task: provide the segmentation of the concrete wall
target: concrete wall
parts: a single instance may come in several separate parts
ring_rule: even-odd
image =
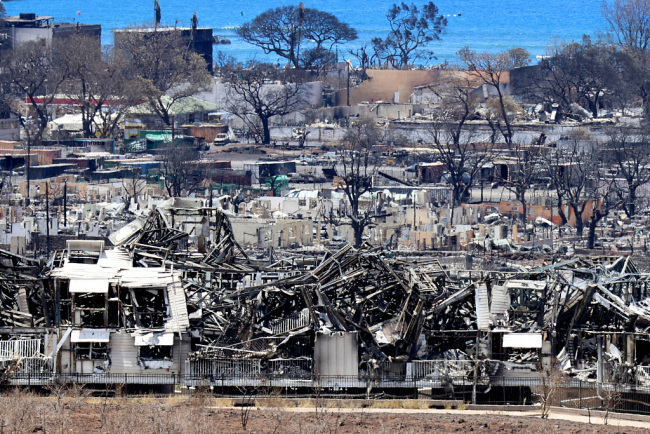
[[[294,244],[300,246],[308,246],[312,245],[313,235],[313,221],[304,219],[286,220],[246,219],[231,219],[234,234],[237,241],[241,244],[247,246],[255,246],[259,248],[278,247],[289,247]]]
[[[462,85],[469,85],[475,87],[480,87],[482,82],[476,75],[466,71],[442,69],[432,70],[367,70],[367,75],[371,78],[362,82],[356,87],[350,88],[350,105],[353,106],[363,102],[374,103],[381,100],[387,103],[406,103],[413,102],[411,96],[415,93],[422,95],[421,91],[416,92],[415,89],[419,87],[448,81]],[[347,88],[337,91],[336,98],[336,105],[341,106],[347,105]],[[510,93],[510,74],[506,71],[501,78],[504,92]],[[421,103],[428,98],[420,98]]]
[[[463,71],[435,69],[437,70],[367,70],[367,75],[371,78],[362,82],[356,87],[350,89],[350,105],[356,105],[365,101],[372,103],[380,100],[391,103],[407,103],[414,92],[414,88],[437,82],[444,78],[450,78],[467,80],[467,73]],[[347,105],[347,89],[343,89],[337,92],[336,99],[336,105]]]
[[[234,96],[232,92],[230,92],[227,85],[215,79],[213,82],[211,89],[200,93],[196,95],[196,98],[218,105],[224,108],[224,110],[228,110],[228,107],[233,105],[231,100]],[[320,82],[311,82],[301,85],[305,88],[304,97],[306,101],[305,106],[316,107],[320,107],[322,104],[322,94],[323,84]],[[279,85],[268,85],[270,89]]]
[[[358,341],[356,332],[352,333],[348,332],[342,332],[329,334],[318,333],[316,337],[314,355],[315,372],[319,375],[330,376],[330,375],[343,376],[357,376],[359,367],[358,356]]]
[[[80,31],[86,35],[97,39],[97,48],[99,49],[101,45],[101,25],[75,25],[67,23],[58,23],[54,24],[50,23],[50,25],[41,27],[8,27],[3,33],[8,33],[13,49],[24,43],[30,41],[34,41],[40,39],[44,39],[49,46],[53,39],[59,40],[59,39],[70,35]]]

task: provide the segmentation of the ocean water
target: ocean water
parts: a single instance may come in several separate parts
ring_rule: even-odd
[[[521,46],[528,50],[533,58],[544,55],[548,46],[558,41],[579,40],[583,34],[595,35],[606,31],[606,23],[601,14],[601,0],[549,0],[541,1],[519,0],[441,0],[435,2],[442,14],[448,16],[448,26],[440,41],[433,42],[430,46],[438,59],[432,63],[454,62],[459,49],[467,46],[476,51],[498,51]],[[159,0],[163,25],[189,26],[192,15],[196,11],[200,26],[214,27],[214,34],[231,39],[231,45],[215,45],[215,51],[220,50],[243,61],[251,59],[274,62],[277,58],[238,39],[233,30],[269,8],[298,3],[298,1],[195,0],[191,1]],[[112,29],[154,20],[153,1],[145,0],[4,0],[8,15],[17,15],[22,12],[32,12],[38,15],[54,16],[56,21],[102,25],[102,44],[112,44]],[[385,35],[388,31],[386,13],[395,0],[306,0],[305,6],[330,12],[357,30],[360,39],[339,50],[339,59],[353,59],[347,51],[361,46],[375,37]]]

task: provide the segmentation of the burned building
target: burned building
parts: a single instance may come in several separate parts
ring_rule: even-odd
[[[5,17],[3,20],[3,26],[0,30],[1,39],[0,49],[15,49],[23,43],[29,41],[44,40],[48,45],[58,41],[63,40],[71,35],[81,34],[95,41],[97,50],[101,50],[101,25],[90,25],[78,23],[72,23],[56,22],[53,16],[38,16],[34,13],[22,13],[18,16]]]
[[[541,266],[519,266],[500,271],[470,270],[446,265],[437,257],[398,258],[383,249],[343,247],[335,251],[278,251],[270,255],[244,251],[236,240],[227,213],[199,199],[171,199],[110,235],[115,248],[107,249],[102,241],[71,240],[46,263],[2,252],[0,325],[3,380],[11,384],[43,384],[72,375],[79,382],[159,384],[224,387],[265,385],[282,387],[343,389],[374,390],[452,390],[469,385],[479,393],[488,393],[494,380],[518,386],[541,380],[551,371],[592,384],[650,385],[650,274],[641,272],[629,257],[572,258]]]
[[[130,28],[114,30],[115,46],[120,49],[123,45],[123,40],[130,35],[138,35],[143,39],[147,38],[151,31],[155,31],[164,34],[176,35],[183,40],[187,41],[188,45],[191,50],[199,55],[205,60],[207,68],[209,72],[213,72],[213,43],[214,41],[212,28],[202,27],[192,28],[194,27],[161,27],[153,29],[143,28]]]

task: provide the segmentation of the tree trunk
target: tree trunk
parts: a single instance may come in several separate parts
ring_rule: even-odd
[[[597,118],[598,116],[599,97],[598,96],[599,91],[597,91],[593,101],[590,101],[590,104],[593,118]]]
[[[597,224],[602,218],[607,213],[602,213],[596,209],[594,209],[589,225],[588,239],[587,248],[592,249],[594,248],[595,240],[595,231]]]
[[[575,224],[576,229],[578,237],[582,238],[584,229],[584,224],[582,220],[582,212],[579,212],[578,207],[572,204],[570,206],[573,211],[576,223]]]
[[[524,231],[526,230],[527,216],[527,206],[526,202],[525,197],[526,190],[521,190],[523,191],[520,191],[519,201],[521,202],[522,206],[522,222],[524,226]]]
[[[563,203],[561,198],[558,198],[558,202],[557,205],[558,209],[558,213],[561,219],[561,224],[560,226],[567,224],[568,220],[564,212],[562,207]]]
[[[588,235],[587,248],[591,250],[592,249],[594,248],[595,240],[595,232],[596,226],[598,219],[596,218],[596,214],[595,211],[590,220],[588,231]]]
[[[453,182],[453,188],[452,192],[453,198],[453,202],[452,207],[454,207],[458,206],[462,203],[463,189],[464,191],[463,185],[462,176],[455,182]]]
[[[91,138],[92,136],[91,128],[92,120],[90,119],[86,116],[85,115],[83,120],[82,118],[82,125],[83,133],[85,138]],[[56,133],[59,134],[59,132]]]
[[[260,120],[262,124],[263,132],[263,144],[269,145],[271,142],[269,124],[269,119],[268,117],[260,116]]]
[[[628,216],[631,219],[635,214],[636,192],[637,187],[631,185],[628,189],[629,192],[628,197],[629,202],[627,207],[626,208]]]
[[[362,245],[363,241],[362,236],[363,238],[363,232],[364,228],[360,223],[353,220],[352,223],[352,228],[354,233],[354,237],[355,247],[358,247]]]
[[[511,130],[511,126],[508,118],[507,113],[504,102],[504,97],[502,93],[498,84],[497,84],[496,88],[498,95],[501,110],[503,118],[504,123],[506,127],[507,132],[503,135],[506,143],[511,145],[513,135]]]
[[[642,96],[643,102],[644,116],[646,120],[650,120],[650,92],[646,92],[645,89],[645,85],[642,89]]]
[[[27,189],[26,196],[26,200],[25,204],[28,206],[30,203],[30,186],[31,176],[30,172],[31,160],[31,139],[28,135],[27,142],[28,140],[27,149],[27,154],[26,171],[25,169],[26,175],[26,185]]]

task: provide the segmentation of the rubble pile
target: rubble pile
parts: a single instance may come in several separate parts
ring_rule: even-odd
[[[4,251],[0,251],[0,257],[4,263],[0,263],[0,327],[42,327],[50,324],[47,306],[51,300],[43,289],[43,281],[38,278],[40,269],[39,261]]]
[[[386,360],[408,360],[418,340],[424,321],[423,311],[431,294],[441,294],[441,280],[436,283],[427,276],[428,284],[411,282],[412,271],[405,262],[388,260],[379,253],[371,250],[357,250],[348,245],[333,254],[326,254],[315,268],[297,275],[243,288],[214,290],[204,300],[206,313],[196,324],[198,329],[202,324],[203,338],[209,337],[208,345],[201,345],[194,357],[261,357],[267,359],[288,353],[292,357],[304,356],[303,345],[294,345],[302,336],[313,342],[315,334],[356,333],[359,339],[362,369],[377,365]]]

